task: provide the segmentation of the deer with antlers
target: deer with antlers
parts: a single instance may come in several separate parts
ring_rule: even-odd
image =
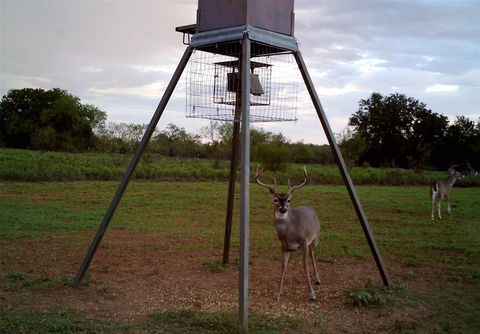
[[[432,207],[431,218],[433,222],[435,218],[434,213],[435,203],[437,207],[438,218],[441,219],[441,204],[442,200],[446,197],[448,201],[447,213],[451,215],[450,192],[456,180],[464,177],[464,174],[455,170],[455,166],[448,168],[448,178],[442,181],[433,182],[430,188],[430,192],[432,203]]]
[[[432,202],[432,212],[431,216],[432,222],[434,219],[434,211],[435,203],[437,203],[438,218],[441,219],[441,202],[445,196],[448,201],[447,213],[451,215],[451,210],[450,199],[449,194],[454,184],[457,179],[461,179],[466,176],[471,175],[475,176],[479,173],[473,169],[468,161],[460,165],[464,167],[462,172],[457,171],[456,169],[459,165],[450,166],[448,170],[449,177],[442,181],[435,182],[431,184],[430,191],[431,198]]]
[[[259,180],[263,170],[258,168],[255,174],[255,181],[260,185],[265,187],[269,190],[273,200],[274,222],[278,237],[282,244],[283,259],[282,264],[282,273],[275,297],[279,300],[283,290],[283,285],[288,264],[292,253],[301,248],[303,255],[303,265],[308,284],[310,298],[311,302],[315,300],[315,295],[310,278],[309,272],[308,259],[310,256],[315,275],[315,282],[318,286],[320,283],[314,257],[315,248],[318,242],[320,227],[318,218],[313,208],[305,206],[292,208],[291,203],[293,192],[302,187],[308,182],[308,178],[306,169],[304,166],[304,180],[301,184],[292,186],[288,179],[288,190],[285,194],[277,191],[275,177],[273,185],[265,184]]]

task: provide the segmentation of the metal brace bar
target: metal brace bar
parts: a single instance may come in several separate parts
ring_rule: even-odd
[[[120,184],[113,198],[109,207],[106,212],[102,221],[82,263],[80,268],[73,282],[73,287],[78,286],[85,274],[112,218],[120,201],[141,156],[144,151],[173,92],[175,87],[183,72],[194,49],[189,46],[185,51],[175,72],[174,73],[158,106],[142,139],[137,148],[134,156],[130,163],[128,168],[122,179]]]
[[[370,229],[369,224],[350,176],[346,165],[329,124],[326,116],[307,69],[300,51],[295,51],[294,55],[300,71],[320,120],[334,156],[354,207],[373,256],[382,279],[385,286],[389,286],[390,282],[373,235]]]

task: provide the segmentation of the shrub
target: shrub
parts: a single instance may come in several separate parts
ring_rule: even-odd
[[[258,159],[261,164],[265,169],[270,170],[275,172],[282,171],[287,167],[288,155],[288,150],[285,146],[281,145],[263,145],[258,148]]]
[[[353,288],[347,292],[347,297],[351,300],[353,304],[360,307],[379,306],[386,304],[386,295],[387,291],[385,287],[374,286],[369,280],[365,286],[361,287]]]

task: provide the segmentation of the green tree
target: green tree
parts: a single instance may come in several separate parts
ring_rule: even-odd
[[[286,145],[276,144],[263,144],[258,146],[258,160],[261,164],[264,169],[270,170],[275,172],[283,170],[286,168],[289,158],[288,154],[289,154],[288,148]]]
[[[81,105],[80,99],[63,90],[57,88],[49,90],[25,88],[18,90],[11,90],[2,99],[0,103],[0,142],[7,147],[75,151],[80,151],[93,148],[95,141],[94,130],[103,126],[106,118],[106,113],[91,105]]]
[[[283,170],[290,159],[288,145],[289,143],[287,138],[281,134],[276,134],[260,129],[251,128],[251,159],[254,161],[260,162],[264,168],[274,171],[278,171]]]
[[[419,160],[430,161],[432,152],[437,142],[441,142],[446,132],[448,121],[445,117],[428,110],[425,104],[411,97],[396,93],[385,97],[378,93],[372,93],[369,99],[359,101],[359,109],[350,117],[349,124],[355,131],[355,139],[360,143],[364,142],[366,146],[364,153],[359,158],[359,163],[366,162],[374,166],[395,166],[405,168],[412,164],[417,164]],[[423,156],[419,156],[418,151],[420,147],[424,151]]]
[[[412,135],[409,139],[409,149],[407,153],[407,157],[409,161],[409,167],[413,167],[422,168],[435,166],[438,154],[438,149],[443,143],[446,137],[448,126],[448,118],[428,110],[419,109],[415,111],[412,126]]]
[[[155,146],[160,147],[161,153],[169,156],[173,156],[194,157],[199,155],[201,151],[200,146],[200,136],[188,134],[184,127],[181,128],[172,123],[169,123],[164,130],[160,131],[158,135],[154,136],[153,141]]]
[[[213,164],[214,168],[219,168],[220,158],[221,160],[220,153],[220,147],[222,139],[221,124],[220,122],[210,121],[208,125],[204,126],[200,129],[200,132],[203,138],[204,138],[208,141],[206,145],[207,147],[207,152],[214,156],[214,162]]]
[[[367,148],[366,139],[358,132],[354,132],[348,127],[337,135],[337,141],[340,147],[342,155],[348,167],[351,168],[354,166],[359,164],[361,158],[365,155]]]
[[[299,163],[306,164],[316,162],[315,151],[315,145],[308,145],[301,142],[296,142],[288,145],[289,156],[289,160],[295,163]]]
[[[40,126],[34,133],[34,138],[38,138],[42,144],[41,135],[46,132],[42,129],[49,129],[46,133],[50,136],[55,138],[53,147],[47,147],[50,149],[64,151],[84,150],[92,147],[94,139],[93,130],[88,118],[83,113],[82,107],[79,99],[70,95],[66,95],[58,98],[51,107],[42,110],[40,118]],[[34,141],[31,144],[33,148],[40,149],[44,148]]]
[[[51,107],[59,97],[67,95],[67,92],[58,88],[48,91],[41,89],[23,88],[25,89],[13,89],[9,91],[7,95],[3,96],[0,105],[0,140],[6,147],[23,148],[29,148],[32,141],[32,137],[38,128],[40,123],[41,112],[45,109]]]
[[[451,164],[461,164],[466,162],[470,162],[474,168],[480,168],[480,128],[479,124],[475,125],[475,122],[464,116],[457,116],[455,121],[448,128],[446,137],[443,144],[438,150],[438,161],[441,168],[446,168]]]
[[[149,124],[121,123],[110,122],[105,126],[103,126],[97,130],[97,144],[96,146],[99,151],[110,153],[114,153],[129,154],[133,153],[141,140]],[[147,150],[150,151],[150,145]]]
[[[314,147],[315,155],[315,162],[317,162],[321,164],[331,164],[335,163],[335,160],[332,153],[331,147],[328,145],[311,145]]]

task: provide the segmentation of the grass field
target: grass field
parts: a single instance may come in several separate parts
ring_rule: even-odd
[[[200,182],[172,181],[168,182],[134,181],[129,186],[81,288],[73,289],[69,286],[90,241],[117,187],[117,182],[21,182],[3,181],[0,194],[0,333],[230,333],[236,330],[237,287],[238,210],[235,215],[232,243],[232,265],[226,268],[220,265],[227,186],[225,182]],[[357,189],[393,283],[391,288],[383,288],[365,240],[344,187],[336,185],[310,185],[296,192],[295,204],[312,205],[317,211],[323,228],[317,254],[322,280],[317,303],[308,303],[298,254],[287,275],[286,294],[281,302],[271,299],[278,279],[280,262],[279,244],[272,224],[270,199],[265,189],[251,184],[251,331],[262,333],[359,333],[477,333],[480,323],[480,189],[475,187],[452,189],[452,215],[431,223],[428,190],[423,186],[361,186]]]

